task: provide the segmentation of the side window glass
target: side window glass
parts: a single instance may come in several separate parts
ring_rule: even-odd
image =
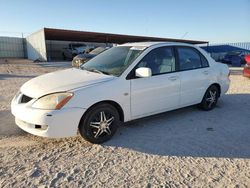
[[[170,47],[162,47],[155,49],[148,53],[140,62],[137,66],[136,68],[143,67],[147,67],[151,69],[152,73],[152,75],[156,75],[166,73],[172,72],[176,71],[175,63],[175,59],[173,51],[174,50]]]
[[[191,48],[182,47],[178,47],[177,49],[178,51],[180,67],[180,70],[188,70],[200,68],[202,67],[202,64],[200,56],[198,53],[198,52]]]
[[[202,66],[205,67],[209,67],[209,65],[207,59],[202,55],[200,55],[202,63]]]

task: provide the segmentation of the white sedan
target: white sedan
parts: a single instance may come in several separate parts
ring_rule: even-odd
[[[204,51],[197,46],[180,43],[152,42],[145,43],[130,43],[111,48],[92,59],[83,65],[78,69],[74,68],[50,73],[31,79],[23,85],[12,101],[11,108],[12,113],[15,117],[16,124],[25,131],[35,135],[47,137],[67,137],[77,135],[78,130],[82,137],[93,143],[101,143],[110,139],[116,131],[120,122],[125,122],[139,118],[192,105],[197,104],[204,110],[212,110],[216,105],[218,98],[228,90],[229,86],[229,70],[227,66],[216,62]]]

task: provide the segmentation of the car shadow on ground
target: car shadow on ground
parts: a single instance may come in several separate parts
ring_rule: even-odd
[[[38,65],[42,67],[58,68],[72,68],[72,64],[71,61],[63,61],[59,62],[48,62],[36,63],[36,65]]]
[[[243,75],[243,71],[242,70],[238,71],[240,70],[230,70],[230,75]]]
[[[218,103],[217,107],[211,111],[203,111],[194,106],[160,114],[127,123],[120,127],[120,128],[114,137],[104,145],[126,148],[141,152],[148,154],[152,154],[164,156],[176,156],[209,157],[243,158],[250,158],[250,110],[250,94],[229,94],[222,97]]]
[[[0,137],[3,136],[18,136],[28,134],[25,132],[17,126],[15,124],[15,119],[14,117],[9,110],[2,110],[4,111],[0,111]]]
[[[126,123],[120,127],[114,137],[104,145],[109,146],[125,148],[143,153],[163,156],[198,157],[215,157],[238,158],[250,158],[250,135],[249,137],[250,129],[249,121],[250,123],[250,94],[229,94],[222,97],[214,110],[208,112],[200,110],[194,106],[181,109],[156,115],[130,122]],[[9,110],[0,111],[0,137],[5,136],[18,136],[28,134],[15,125],[14,118]]]
[[[24,75],[10,74],[0,74],[0,80],[3,80],[13,78],[32,78],[36,76],[37,75]]]

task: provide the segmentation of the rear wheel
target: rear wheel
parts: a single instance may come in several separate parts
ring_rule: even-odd
[[[96,106],[95,106],[87,112],[88,113],[82,117],[79,127],[79,131],[82,137],[88,141],[92,143],[99,144],[109,140],[115,133],[119,125],[119,115],[117,111],[112,105],[108,104],[100,104]]]
[[[219,90],[217,86],[213,85],[209,87],[206,92],[202,100],[202,101],[199,106],[204,110],[208,111],[213,109],[216,105],[219,97]]]

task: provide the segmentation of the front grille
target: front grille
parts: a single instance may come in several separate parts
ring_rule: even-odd
[[[32,98],[23,94],[21,98],[20,103],[26,103],[32,100]]]

